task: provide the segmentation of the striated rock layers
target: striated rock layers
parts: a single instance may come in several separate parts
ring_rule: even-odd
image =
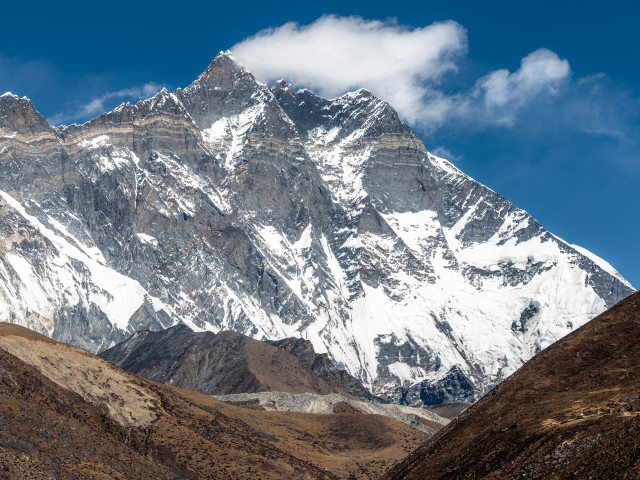
[[[171,93],[165,90],[135,105],[125,104],[85,124],[51,128],[28,100],[9,94],[0,96],[0,318],[97,352],[109,348],[139,330],[159,330],[182,322],[196,330],[232,330],[260,339],[304,338],[374,392],[407,404],[475,400],[537,352],[631,293],[633,289],[608,263],[544,230],[532,217],[443,160],[428,153],[419,137],[400,121],[392,107],[363,89],[329,101],[280,81],[270,89],[224,52],[189,86]]]

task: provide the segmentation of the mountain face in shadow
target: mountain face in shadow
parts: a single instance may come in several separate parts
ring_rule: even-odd
[[[235,332],[226,331],[215,334],[211,332],[196,333],[183,324],[156,332],[145,331],[136,333],[129,339],[101,353],[101,357],[114,363],[128,371],[138,374],[155,381],[212,395],[276,391],[290,393],[314,393],[322,395],[332,393],[352,395],[365,400],[373,400],[371,393],[359,382],[347,373],[336,369],[326,355],[316,355],[310,342],[292,338],[274,342],[261,342]]]

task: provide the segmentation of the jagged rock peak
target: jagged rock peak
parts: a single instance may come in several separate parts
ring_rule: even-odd
[[[362,88],[331,99],[324,98],[305,88],[296,91],[291,84],[283,80],[279,80],[272,86],[271,91],[283,109],[302,133],[309,133],[315,137],[318,132],[318,128],[328,131],[340,127],[340,134],[333,136],[331,140],[338,142],[347,137],[355,131],[364,128],[376,135],[382,132],[394,132],[413,136],[408,126],[403,123],[394,108],[385,101],[379,98],[367,89]],[[368,119],[367,123],[362,121]]]
[[[374,98],[379,100],[379,98],[374,95],[371,91],[365,88],[361,88],[354,91],[348,92],[341,96],[336,98]]]
[[[200,129],[210,128],[213,123],[221,118],[237,114],[249,106],[270,96],[268,88],[254,77],[247,69],[235,60],[229,52],[220,52],[197,79],[184,89],[177,89],[175,93]]]
[[[222,82],[225,80],[227,81],[240,78],[244,76],[249,76],[255,80],[255,77],[240,63],[235,59],[229,51],[225,51],[218,54],[209,64],[204,72],[189,86],[184,90],[187,91],[200,84],[204,84],[208,86],[219,87],[224,87],[228,84]]]
[[[164,87],[159,91],[152,97],[150,98],[159,97],[168,97],[171,95],[167,89],[168,88]]]
[[[220,51],[212,61],[209,65],[224,65],[228,67],[237,69],[246,70],[246,68],[235,58],[230,50]]]
[[[271,92],[277,97],[286,95],[291,97],[295,95],[296,93],[292,84],[283,79],[280,79],[275,82],[271,88]]]
[[[389,105],[388,103],[378,97],[369,90],[365,88],[361,88],[356,90],[347,92],[333,98],[326,98],[319,95],[307,88],[301,88],[297,90],[291,83],[284,79],[280,79],[275,82],[271,88],[271,92],[277,97],[287,96],[288,97],[295,97],[303,100],[308,99],[312,99],[316,102],[320,102],[324,104],[345,103],[349,101],[371,101],[380,102]]]
[[[26,96],[21,98],[9,92],[7,92],[0,96],[0,130],[8,131],[9,136],[14,132],[20,135],[27,134],[32,134],[39,131],[48,130],[51,128],[45,119],[36,109],[30,100]]]
[[[153,112],[162,111],[183,114],[187,114],[184,106],[176,94],[169,92],[164,86],[160,91],[150,98],[140,101],[135,105],[135,109],[140,113],[144,114]]]
[[[167,114],[188,118],[191,124],[191,120],[184,106],[178,97],[164,87],[154,95],[146,99],[140,101],[132,105],[130,102],[124,102],[114,109],[103,114],[81,125],[60,126],[56,129],[63,135],[74,132],[79,128],[107,124],[120,124],[133,122],[135,118],[144,118],[150,115]]]

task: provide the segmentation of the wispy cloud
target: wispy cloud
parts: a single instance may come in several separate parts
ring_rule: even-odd
[[[601,73],[573,79],[568,62],[549,50],[537,50],[523,59],[520,69],[514,72],[499,70],[480,78],[470,91],[452,95],[448,99],[450,107],[446,116],[446,124],[455,124],[459,130],[483,130],[496,127],[522,130],[524,134],[532,138],[539,134],[552,135],[579,133],[594,137],[605,137],[615,141],[634,145],[640,137],[640,99],[614,84],[609,77]]]
[[[511,128],[534,115],[547,116],[543,123],[557,127],[559,122],[564,122],[563,128],[621,139],[630,135],[623,131],[637,103],[606,85],[607,79],[601,76],[574,79],[569,61],[549,49],[541,48],[524,55],[517,70],[498,69],[481,76],[467,90],[451,89],[449,80],[463,67],[467,54],[467,37],[465,27],[453,21],[442,22],[419,28],[402,25],[392,20],[384,21],[327,15],[307,25],[291,23],[261,31],[230,48],[238,60],[259,77],[269,83],[283,77],[299,87],[311,88],[323,96],[332,97],[363,86],[390,103],[405,121],[419,128],[432,130],[455,124],[457,129]],[[545,126],[529,124],[530,128],[541,128]]]
[[[542,93],[551,96],[556,95],[560,86],[569,79],[571,72],[568,60],[560,59],[557,54],[547,49],[542,48],[533,52],[522,59],[520,68],[514,72],[510,72],[506,69],[496,70],[478,80],[472,92],[468,95],[463,96],[463,102],[481,101],[481,105],[475,106],[484,110],[485,118],[496,123],[508,125],[513,123],[515,114],[519,109],[533,100]]]
[[[624,90],[616,87],[608,76],[603,73],[599,73],[578,79],[563,100],[562,111],[562,120],[566,123],[571,122],[582,131],[595,136],[608,137],[629,144],[637,143],[640,136],[640,100]]]
[[[450,151],[450,150],[443,146],[438,146],[432,149],[431,148],[431,153],[439,157],[444,158],[450,161],[455,162],[462,160],[463,157],[455,154]]]
[[[46,119],[51,125],[58,125],[66,122],[78,120],[86,120],[103,113],[108,109],[108,104],[114,100],[138,100],[151,97],[161,89],[162,85],[154,82],[150,82],[140,86],[132,87],[106,93],[97,97],[93,98],[88,102],[80,105],[69,111],[61,112]]]
[[[466,29],[454,21],[437,23],[421,28],[412,28],[390,21],[366,20],[360,17],[340,17],[331,15],[322,17],[309,25],[288,23],[280,27],[264,30],[232,47],[233,54],[253,72],[266,81],[286,78],[297,86],[312,88],[325,97],[334,97],[349,90],[365,87],[391,103],[409,123],[420,121],[427,112],[422,111],[427,98],[432,106],[439,93],[434,89],[447,73],[457,71],[459,58],[467,51]]]

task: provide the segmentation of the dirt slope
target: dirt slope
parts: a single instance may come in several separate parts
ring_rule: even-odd
[[[490,393],[454,420],[429,442],[425,444],[385,475],[383,479],[452,479],[481,478],[494,479],[529,478],[640,479],[640,292],[632,295],[570,335],[543,351]]]
[[[340,414],[329,416],[282,412],[258,412],[225,404],[205,395],[156,383],[125,371],[81,349],[56,342],[17,326],[0,323],[0,478],[119,479],[178,479],[290,478],[294,479],[374,478],[426,439],[426,435],[385,417],[369,416],[364,423],[360,415]]]

